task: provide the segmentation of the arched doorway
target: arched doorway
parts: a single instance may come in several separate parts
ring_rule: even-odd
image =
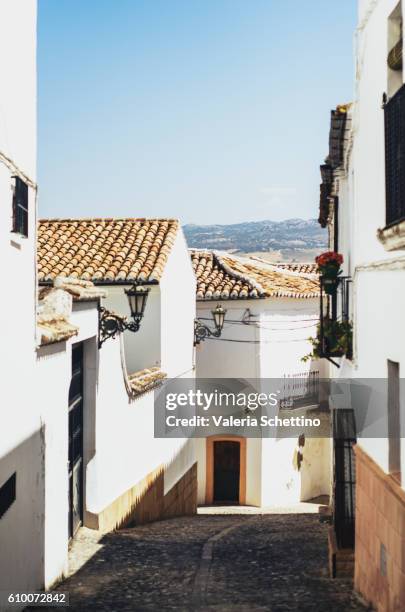
[[[206,450],[206,503],[210,504],[214,503],[219,504],[240,504],[242,505],[246,503],[246,439],[234,436],[213,436],[207,439]]]

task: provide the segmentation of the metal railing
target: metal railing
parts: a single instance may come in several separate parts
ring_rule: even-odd
[[[350,324],[350,291],[352,280],[349,276],[339,276],[333,281],[334,285],[331,290],[331,285],[327,284],[328,280],[321,276],[320,279],[320,313],[319,336],[320,350],[321,356],[330,360],[334,363],[330,358],[343,356],[344,352],[336,346],[336,335],[342,332],[342,327],[348,327]],[[340,325],[348,323],[345,326]]]
[[[281,396],[282,398],[280,404],[281,409],[286,410],[296,409],[318,404],[319,402],[319,371],[317,371],[294,373],[296,374],[285,375],[283,379],[283,388]]]
[[[356,479],[355,458],[353,447],[356,441],[354,414],[352,409],[338,409],[333,412],[334,461],[334,525],[338,547],[343,548],[353,548],[355,531],[355,507]]]

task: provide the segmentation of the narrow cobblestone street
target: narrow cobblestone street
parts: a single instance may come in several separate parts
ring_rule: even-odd
[[[342,612],[366,609],[352,593],[350,584],[343,581],[329,579],[327,575],[327,527],[319,522],[318,514],[281,514],[247,515],[227,514],[217,515],[209,513],[191,517],[168,520],[124,530],[104,536],[98,543],[92,540],[90,533],[81,536],[80,548],[84,554],[94,553],[92,557],[79,568],[71,567],[72,574],[58,589],[70,594],[70,610],[132,611],[179,610],[257,611],[268,610],[278,612],[290,610]],[[83,560],[77,559],[78,567]]]

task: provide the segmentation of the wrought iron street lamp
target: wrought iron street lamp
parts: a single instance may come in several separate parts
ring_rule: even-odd
[[[115,338],[117,334],[127,330],[135,333],[139,331],[141,319],[143,318],[149,291],[149,288],[141,285],[134,284],[130,289],[125,290],[128,299],[131,315],[131,320],[127,323],[126,318],[109,311],[103,307],[99,307],[99,349],[105,341],[110,338]]]
[[[213,318],[215,329],[213,330],[206,325],[202,323],[199,319],[195,319],[194,336],[194,345],[198,345],[202,341],[203,341],[208,337],[220,337],[221,335],[225,320],[226,312],[227,312],[219,303],[215,309],[211,311]]]
[[[138,331],[140,324],[140,322],[144,314],[146,304],[149,291],[148,287],[138,285],[134,285],[129,289],[125,290],[126,295],[127,295],[131,313],[131,316],[134,321],[134,324],[137,325],[137,329],[130,329],[130,331]]]

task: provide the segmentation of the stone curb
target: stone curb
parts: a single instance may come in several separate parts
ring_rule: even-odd
[[[232,531],[246,524],[247,520],[245,519],[235,524],[230,526],[222,530],[211,537],[206,541],[202,549],[200,565],[195,578],[192,597],[193,609],[194,610],[202,609],[207,606],[206,597],[209,578],[209,573],[213,555],[214,544]]]

